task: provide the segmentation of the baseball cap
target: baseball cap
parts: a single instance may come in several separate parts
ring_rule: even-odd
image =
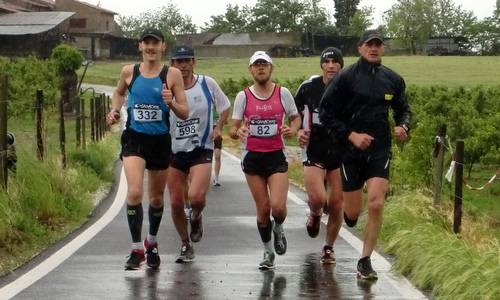
[[[251,57],[249,62],[249,66],[250,65],[254,64],[257,60],[263,60],[271,64],[272,64],[272,60],[270,56],[264,51],[256,51]]]
[[[358,45],[361,45],[370,41],[374,39],[377,39],[383,43],[383,38],[378,30],[367,30],[365,31],[364,31],[360,38]]]
[[[323,50],[320,57],[320,65],[324,63],[324,61],[328,58],[332,58],[333,60],[341,65],[342,69],[344,65],[343,55],[340,49],[339,49],[335,47],[328,47]]]
[[[171,52],[171,59],[179,59],[190,58],[194,58],[194,49],[188,46],[178,46],[174,48],[173,48]]]
[[[162,32],[161,31],[154,28],[148,28],[144,30],[144,31],[141,35],[139,40],[142,41],[147,37],[152,37],[158,40],[163,42],[164,40],[164,36]]]

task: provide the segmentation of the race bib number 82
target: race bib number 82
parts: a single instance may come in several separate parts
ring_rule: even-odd
[[[251,137],[252,136],[259,137],[263,137],[263,138],[276,136],[278,133],[278,127],[277,120],[275,119],[252,119],[250,121],[249,128]]]

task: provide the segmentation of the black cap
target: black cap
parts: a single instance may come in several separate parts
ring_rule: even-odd
[[[378,39],[379,41],[383,43],[383,38],[379,31],[377,30],[367,30],[365,31],[364,31],[360,38],[358,45],[360,45],[360,46],[374,39]]]
[[[339,49],[335,47],[328,47],[323,50],[320,57],[320,65],[322,65],[327,58],[332,58],[333,60],[341,65],[342,69],[344,65],[343,55],[340,49]]]
[[[173,48],[171,52],[171,59],[177,59],[194,58],[194,49],[188,46],[178,46],[174,48]]]
[[[141,35],[139,41],[143,41],[145,38],[150,37],[157,39],[159,41],[164,41],[164,37],[163,33],[159,30],[152,28],[148,28],[144,30],[144,31]]]

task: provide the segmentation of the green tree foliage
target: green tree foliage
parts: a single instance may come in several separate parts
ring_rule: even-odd
[[[205,32],[228,33],[240,33],[247,32],[252,20],[251,17],[251,8],[246,5],[241,8],[237,5],[228,4],[226,7],[226,11],[224,14],[213,16],[211,16],[209,23],[205,22],[205,27],[201,30]]]
[[[45,108],[50,111],[55,109],[56,105],[56,100],[59,96],[58,87],[61,79],[54,61],[50,60],[40,60],[33,56],[28,57],[11,61],[0,56],[0,73],[8,75],[8,97],[9,101],[8,110],[8,114],[9,118],[29,114],[34,111],[34,104],[36,97],[36,91],[40,89],[44,92]]]
[[[253,9],[254,21],[252,26],[256,32],[292,32],[301,31],[300,23],[304,12],[306,9],[305,3],[298,0],[259,0]]]
[[[79,69],[84,59],[81,53],[74,47],[66,44],[62,44],[54,48],[52,52],[51,57],[54,61],[59,72],[62,74],[69,72],[74,72]]]
[[[337,29],[339,34],[343,35],[347,35],[351,24],[351,20],[354,16],[357,11],[357,7],[360,1],[358,0],[334,0],[335,8],[334,19],[335,17],[335,26]]]
[[[417,54],[417,48],[422,46],[427,39],[432,36],[433,19],[434,15],[433,6],[433,0],[398,0],[386,14],[387,28],[389,34],[397,39],[402,41],[405,46],[410,49],[413,54]]]
[[[191,17],[186,15],[181,14],[179,9],[174,3],[168,3],[161,7],[144,12],[137,16],[119,16],[117,20],[121,27],[126,37],[133,38],[138,38],[145,28],[156,28],[162,31],[168,43],[173,43],[175,34],[196,33],[197,29],[193,23]]]
[[[443,36],[452,36],[454,37],[465,36],[467,31],[476,21],[473,13],[462,9],[460,5],[456,6],[452,0],[398,0],[384,16],[387,24],[387,33],[398,40],[414,54],[422,50],[427,40],[432,37]]]
[[[360,36],[362,33],[373,25],[373,19],[374,9],[371,5],[366,7],[363,7],[359,10],[357,10],[350,20],[348,30],[348,35],[355,36]]]
[[[236,5],[227,5],[225,13],[221,15],[211,16],[210,22],[205,23],[204,32],[234,33],[251,32],[333,32],[333,26],[324,8],[320,6],[320,0],[258,0],[254,7],[244,6],[241,8]]]

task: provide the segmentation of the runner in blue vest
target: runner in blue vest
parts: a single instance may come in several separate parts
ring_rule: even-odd
[[[172,158],[168,178],[168,186],[170,194],[172,218],[182,242],[180,254],[175,261],[182,264],[194,260],[194,250],[191,242],[199,242],[203,235],[202,212],[206,203],[206,196],[210,183],[214,145],[214,141],[221,136],[221,132],[229,114],[230,102],[213,78],[193,73],[196,62],[193,49],[187,46],[181,46],[173,49],[171,59],[171,65],[181,71],[189,108],[189,117],[184,121],[174,114],[171,114],[170,123],[170,130],[172,138]],[[189,234],[184,207],[185,199],[185,188],[188,188],[187,195],[191,208],[191,215],[189,219],[191,230]],[[213,110],[214,106],[220,116],[216,124],[214,124]]]
[[[156,238],[163,213],[163,193],[165,185],[171,150],[171,141],[169,131],[169,114],[185,119],[188,115],[188,109],[184,87],[180,71],[163,65],[161,61],[166,47],[162,33],[155,29],[147,29],[141,35],[139,41],[139,49],[142,54],[142,60],[140,64],[123,66],[118,84],[112,96],[112,108],[107,117],[108,124],[113,124],[119,121],[122,106],[128,93],[127,104],[127,116],[126,127],[121,136],[121,157],[127,182],[127,217],[132,240],[131,252],[124,269],[131,270],[139,269],[142,262],[146,259],[148,266],[155,268],[160,265],[160,257],[158,253],[158,243]],[[143,209],[142,205],[144,173],[147,168],[148,176],[149,205],[148,212],[150,228],[147,237],[143,242],[141,236],[143,217]]]

